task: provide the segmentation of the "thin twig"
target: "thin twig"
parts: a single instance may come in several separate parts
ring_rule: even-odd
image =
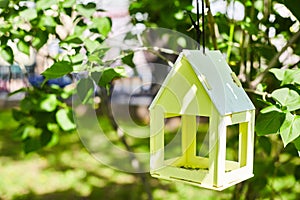
[[[169,66],[173,67],[173,63],[167,58],[161,54],[158,52],[160,52],[172,55],[179,55],[180,53],[176,51],[170,49],[157,47],[138,47],[131,50],[134,52],[141,51],[147,51],[157,56],[161,59],[167,63],[168,63]],[[115,59],[109,60],[105,60],[105,63],[108,64],[114,63],[114,62],[123,58],[127,56],[133,52],[128,52],[128,53],[123,54],[114,58]]]
[[[289,47],[293,44],[299,39],[300,35],[300,30],[292,36],[288,41],[284,47],[275,55],[269,63],[268,67],[262,72],[250,83],[250,87],[253,89],[255,89],[257,86],[263,79],[270,69],[275,67],[277,65],[279,57],[286,51],[288,47]]]
[[[265,98],[271,98],[271,94],[266,92],[263,92],[247,88],[245,89],[244,89],[247,93],[251,93],[256,94],[262,96],[262,99],[265,100],[267,99]]]

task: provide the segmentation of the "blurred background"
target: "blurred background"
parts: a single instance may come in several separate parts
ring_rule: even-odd
[[[291,199],[300,199],[300,125],[300,72],[299,68],[300,56],[300,7],[298,2],[290,0],[205,0],[205,31],[202,30],[202,18],[197,20],[195,0],[65,0],[40,0],[24,1],[0,0],[0,180],[0,199],[151,199]],[[205,49],[220,50],[231,68],[237,75],[257,109],[255,146],[254,177],[220,192],[213,191],[179,183],[160,180],[150,177],[149,173],[127,173],[101,163],[89,145],[82,143],[83,131],[78,134],[74,112],[78,114],[86,112],[85,105],[94,110],[103,133],[116,146],[129,152],[149,152],[149,139],[135,136],[148,134],[149,128],[149,118],[148,107],[182,49],[197,49],[195,25],[199,26],[201,34],[206,40]],[[226,158],[233,160],[237,160],[238,134],[234,127],[228,132]],[[180,119],[175,117],[168,120],[165,127],[165,145],[176,139],[176,134],[180,129]],[[197,132],[201,137],[197,138],[199,143],[208,143],[203,136],[207,131],[207,119],[200,119]],[[175,141],[175,147],[168,156],[172,157],[178,153]],[[72,107],[72,99],[84,106]],[[200,155],[207,156],[207,150],[201,149]],[[141,172],[142,162],[135,158],[130,158],[139,163]]]

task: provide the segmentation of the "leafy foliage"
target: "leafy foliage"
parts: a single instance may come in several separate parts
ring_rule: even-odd
[[[300,117],[299,113],[300,107],[299,82],[298,82],[300,70],[298,69],[289,69],[285,70],[274,69],[270,70],[281,83],[282,88],[277,89],[272,92],[270,96],[273,101],[268,101],[269,106],[263,109],[258,117],[257,121],[256,130],[258,135],[263,135],[270,134],[279,133],[285,146],[291,142],[296,142],[300,135]],[[295,147],[300,151],[299,146],[295,143]]]
[[[64,131],[71,131],[75,129],[75,125],[72,119],[71,111],[69,107],[64,101],[64,99],[69,98],[72,92],[62,89],[57,86],[45,86],[42,88],[30,88],[26,91],[27,95],[20,103],[20,108],[13,110],[13,118],[19,122],[19,126],[15,134],[15,138],[23,141],[24,145],[24,149],[25,153],[36,151],[43,147],[47,146],[51,146],[55,145],[58,141],[59,135]]]
[[[59,44],[61,53],[53,57],[54,63],[42,73],[41,81],[35,81],[35,86],[26,90],[21,90],[26,92],[26,97],[20,102],[20,109],[14,110],[14,118],[20,122],[20,126],[15,137],[24,142],[24,151],[28,153],[44,147],[54,145],[58,140],[59,133],[73,131],[76,127],[72,119],[72,111],[69,105],[65,103],[72,93],[69,93],[54,85],[65,86],[65,84],[58,83],[62,77],[74,73],[83,72],[95,72],[94,67],[98,67],[98,71],[102,77],[99,81],[100,85],[107,86],[115,77],[121,77],[121,68],[111,69],[105,69],[99,65],[105,52],[100,50],[95,52],[111,30],[111,19],[104,17],[94,17],[93,15],[97,10],[95,3],[81,4],[76,4],[75,0],[60,1],[54,0],[39,0],[35,1],[0,1],[0,22],[1,26],[0,37],[0,56],[9,63],[16,62],[14,52],[10,44],[15,43],[19,51],[29,55],[31,47],[37,51],[46,45],[53,37],[59,39]],[[78,84],[77,91],[83,103],[89,100],[94,91],[94,82],[90,79],[82,79]],[[86,66],[83,64],[86,58],[88,58]],[[46,84],[41,84],[42,79]]]
[[[72,64],[70,62],[64,61],[60,61],[62,62],[57,62],[55,63],[49,68],[42,73],[42,75],[46,77],[46,79],[50,79],[57,78],[61,77],[70,73],[73,72]]]

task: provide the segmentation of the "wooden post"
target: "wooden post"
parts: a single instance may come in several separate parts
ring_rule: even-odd
[[[247,165],[249,168],[249,172],[250,170],[253,174],[253,170],[254,152],[254,136],[255,118],[255,110],[250,110],[248,114],[250,115],[250,122],[248,124],[248,129],[247,134],[248,132],[247,139]]]
[[[226,149],[226,125],[224,117],[220,116],[219,115],[218,111],[214,108],[210,119],[210,123],[209,130],[210,134],[209,143],[209,171],[210,181],[213,185],[217,187],[221,187],[223,185],[225,172]]]
[[[196,156],[196,116],[190,115],[182,115],[182,153],[184,162],[188,165],[192,165],[191,164],[192,159]]]
[[[157,169],[163,166],[164,160],[164,114],[162,110],[157,107],[150,111],[151,120],[150,123],[150,154],[151,158],[150,159],[150,169],[153,170]]]
[[[240,167],[243,167],[247,165],[247,161],[248,147],[248,142],[249,122],[244,122],[239,124],[239,161]]]

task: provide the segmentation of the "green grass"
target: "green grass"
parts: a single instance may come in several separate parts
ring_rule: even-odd
[[[59,144],[48,149],[26,155],[22,151],[22,145],[20,141],[15,141],[12,136],[18,123],[13,120],[9,110],[0,111],[0,195],[0,199],[7,200],[16,200],[21,199],[35,200],[70,199],[74,200],[91,199],[89,200],[109,199],[143,200],[147,198],[144,188],[138,176],[121,172],[108,167],[95,160],[86,150],[81,143],[76,133],[62,135]],[[230,190],[221,193],[202,189],[187,185],[158,180],[153,178],[146,174],[155,200],[163,200],[168,199],[173,200],[196,199],[226,199],[230,197]]]

